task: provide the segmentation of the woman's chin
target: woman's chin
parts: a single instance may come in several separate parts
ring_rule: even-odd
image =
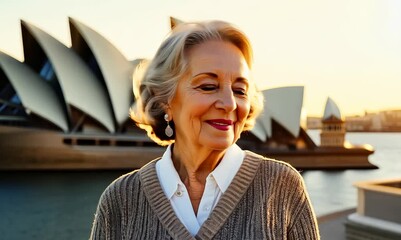
[[[234,144],[236,142],[232,139],[223,139],[209,138],[205,143],[201,145],[207,146],[212,149],[217,150],[225,150]]]

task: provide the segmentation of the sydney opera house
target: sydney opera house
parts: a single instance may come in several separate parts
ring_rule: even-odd
[[[24,62],[19,61],[0,51],[0,169],[113,169],[136,168],[161,155],[164,150],[151,141],[144,132],[129,119],[128,112],[134,101],[131,78],[136,65],[140,60],[129,61],[107,40],[92,29],[77,20],[70,18],[69,23],[72,47],[67,47],[39,28],[25,21],[21,21]],[[287,161],[299,168],[317,169],[324,168],[372,168],[367,158],[374,151],[363,147],[344,147],[344,125],[335,102],[328,101],[323,122],[327,126],[323,130],[321,136],[324,141],[333,143],[320,146],[314,143],[300,124],[303,95],[303,86],[294,86],[265,90],[263,93],[267,103],[254,129],[242,135],[239,143],[243,148],[252,150],[266,156]]]

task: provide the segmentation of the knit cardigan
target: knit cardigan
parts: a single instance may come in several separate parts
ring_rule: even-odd
[[[276,160],[268,159],[248,151],[247,150],[243,163],[230,185],[198,232],[196,236],[192,236],[178,218],[163,191],[158,179],[155,166],[157,159],[138,170],[122,176],[106,188],[99,201],[91,233],[91,239],[247,239],[280,239],[309,240],[320,239],[316,219],[307,193],[302,178],[298,172],[288,164]]]

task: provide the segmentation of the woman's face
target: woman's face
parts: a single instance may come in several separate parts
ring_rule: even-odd
[[[176,144],[184,146],[206,147],[215,150],[223,150],[227,148],[237,141],[241,133],[250,110],[250,103],[249,88],[250,74],[248,66],[241,51],[235,46],[227,41],[210,41],[191,47],[188,51],[186,56],[189,61],[189,73],[182,79],[178,83],[176,94],[170,105],[169,113],[175,124]]]

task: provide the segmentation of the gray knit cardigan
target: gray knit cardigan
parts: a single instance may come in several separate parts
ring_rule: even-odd
[[[158,179],[155,167],[156,159],[140,169],[125,175],[117,179],[105,190],[100,199],[95,216],[90,239],[284,239],[309,240],[320,239],[316,220],[301,175],[287,163],[264,158],[247,150],[244,161],[232,182],[200,229],[196,236],[191,235],[177,217],[169,201],[165,196]]]

